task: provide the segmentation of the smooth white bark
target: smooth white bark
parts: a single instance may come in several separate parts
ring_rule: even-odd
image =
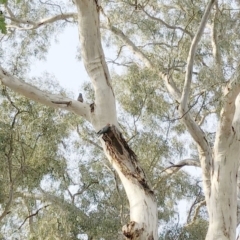
[[[181,103],[180,105],[183,110],[183,112],[186,112],[187,110],[188,99],[189,95],[192,77],[193,66],[195,55],[197,48],[198,44],[200,40],[204,30],[210,14],[212,8],[216,0],[210,0],[206,8],[200,24],[196,33],[192,41],[189,52],[187,60],[187,65],[186,69],[185,80],[183,90],[182,92]]]
[[[68,110],[82,116],[92,123],[95,130],[99,130],[110,123],[114,130],[109,134],[102,136],[101,142],[106,155],[118,173],[125,189],[130,203],[130,223],[123,227],[123,232],[128,239],[157,239],[157,210],[156,201],[150,187],[146,182],[145,176],[137,161],[117,130],[118,125],[114,92],[112,88],[110,75],[107,67],[101,43],[99,16],[100,8],[95,0],[75,0],[79,24],[79,34],[83,61],[95,91],[95,104],[90,105],[57,95],[45,93],[11,75],[5,70],[0,67],[0,78],[3,84],[15,91],[31,99],[52,107]],[[179,111],[181,119],[198,146],[199,158],[203,172],[203,183],[210,223],[206,240],[235,240],[235,233],[237,221],[237,171],[239,167],[240,145],[240,97],[236,98],[240,91],[240,81],[239,74],[226,86],[224,93],[224,102],[214,148],[214,155],[207,141],[205,134],[197,123],[192,118],[188,108],[188,99],[190,91],[193,66],[195,53],[212,7],[216,1],[210,0],[203,17],[198,30],[193,39],[189,52],[184,87],[181,93],[170,76],[159,70],[159,77],[163,79],[166,87],[173,98],[180,104]],[[142,62],[149,68],[159,69],[122,31],[113,26],[109,22],[107,28],[117,35]],[[9,19],[16,23],[15,28],[20,24],[32,25],[23,28],[33,29],[52,22],[74,16],[68,14],[56,16],[36,23],[18,19],[11,13]],[[213,57],[217,63],[221,63],[217,41],[216,25],[213,25],[212,36]],[[121,150],[119,153],[119,145]]]
[[[11,89],[17,93],[18,93],[28,98],[48,106],[55,108],[59,108],[73,112],[83,117],[87,120],[90,120],[90,109],[89,104],[83,103],[80,102],[60,95],[51,94],[46,92],[44,92],[37,88],[21,80],[7,72],[7,71],[0,66],[0,79],[2,83],[3,84]]]
[[[21,30],[33,30],[38,28],[47,24],[50,24],[57,21],[61,20],[65,20],[71,18],[75,19],[77,18],[77,14],[75,13],[65,13],[51,17],[43,19],[42,19],[37,22],[31,20],[23,19],[19,19],[14,16],[5,16],[5,18],[11,20],[12,24],[7,25],[7,28],[15,28]]]
[[[96,0],[76,0],[77,11],[79,26],[79,35],[81,46],[81,51],[85,67],[92,82],[95,92],[95,102],[91,104],[82,103],[59,95],[55,95],[44,92],[28,84],[13,76],[4,69],[0,67],[0,78],[2,83],[10,88],[14,91],[36,101],[51,107],[64,109],[75,113],[83,117],[91,123],[96,131],[101,129],[109,123],[115,131],[113,136],[107,135],[102,136],[101,142],[106,155],[118,173],[125,189],[130,203],[130,223],[123,227],[123,233],[127,239],[157,240],[157,207],[155,197],[148,184],[144,173],[139,164],[135,155],[129,147],[117,129],[118,125],[117,119],[115,98],[108,69],[102,47],[99,26],[99,7]],[[17,20],[9,8],[8,10],[11,13],[9,19],[15,22],[17,27],[24,29],[33,29],[52,22],[76,16],[72,14],[65,14],[46,19],[36,23],[28,20]],[[19,26],[18,24],[32,25],[30,27],[26,26]],[[119,146],[121,146],[121,150],[119,153]],[[115,136],[119,137],[111,139]]]
[[[92,82],[95,92],[95,101],[94,112],[91,116],[91,121],[97,132],[98,131],[109,123],[110,124],[118,125],[116,112],[115,99],[113,90],[111,84],[111,80],[108,69],[106,63],[101,43],[101,39],[99,25],[99,6],[97,6],[96,1],[92,0],[87,1],[85,0],[75,0],[78,12],[79,24],[79,35],[81,46],[81,51],[85,67]]]
[[[101,141],[104,151],[110,162],[118,173],[127,194],[130,206],[130,222],[122,228],[123,234],[127,239],[152,240],[157,240],[157,209],[156,200],[153,193],[147,183],[146,178],[134,154],[120,134],[117,129],[118,125],[114,92],[111,84],[111,80],[105,59],[101,43],[99,16],[99,7],[94,0],[76,0],[75,2],[77,7],[79,19],[79,34],[81,45],[81,50],[85,67],[94,87],[95,93],[95,102],[93,111],[91,111],[91,121],[96,131],[100,130],[108,124],[112,125],[112,130],[109,135],[107,133],[102,136]]]
[[[226,129],[224,129],[230,125],[225,123],[224,110],[222,113],[222,117],[217,134],[214,149],[214,163],[212,167],[211,192],[209,219],[209,227],[206,239],[209,240],[215,240],[219,239],[224,240],[232,240],[236,238],[237,214],[237,175],[240,158],[240,148],[239,144],[240,136],[240,95],[236,100],[236,111],[232,122],[231,133]]]

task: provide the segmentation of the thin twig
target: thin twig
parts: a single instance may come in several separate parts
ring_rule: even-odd
[[[198,97],[194,103],[190,106],[186,112],[182,114],[182,116],[174,119],[166,120],[170,122],[171,122],[182,119],[198,102],[198,100],[200,97],[201,96],[205,93],[203,91]]]
[[[19,226],[18,230],[20,230],[23,225],[24,225],[27,220],[28,219],[32,217],[37,215],[39,212],[40,211],[43,209],[48,207],[49,206],[51,205],[49,204],[40,208],[34,213],[25,218],[25,219],[21,225]]]

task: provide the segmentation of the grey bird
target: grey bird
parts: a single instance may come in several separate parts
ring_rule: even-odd
[[[110,129],[110,124],[108,124],[99,131],[96,133],[100,136],[102,134],[107,133]]]
[[[83,102],[83,98],[82,93],[79,93],[79,95],[77,99],[77,101],[82,102]]]

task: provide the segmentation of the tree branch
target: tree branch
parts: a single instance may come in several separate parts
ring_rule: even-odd
[[[184,116],[182,119],[185,125],[189,131],[193,138],[199,145],[203,151],[207,152],[209,149],[207,143],[204,139],[206,139],[204,134],[200,127],[198,126],[192,118],[189,113],[186,114],[187,110],[180,112],[180,116]],[[132,52],[133,53],[145,64],[145,66],[151,69],[155,66],[154,65],[148,58],[131,40],[120,30],[113,26],[109,23],[107,27],[110,30],[121,39]],[[163,79],[166,86],[171,96],[179,103],[181,102],[181,93],[176,86],[171,76],[166,74],[162,71],[158,70],[159,77]]]
[[[77,124],[77,132],[80,137],[85,141],[89,143],[97,148],[102,151],[103,151],[103,148],[99,145],[90,139],[87,138],[82,136],[79,129],[79,127]]]
[[[207,116],[210,116],[208,115],[213,114],[217,112],[214,110],[213,111],[209,111],[204,113],[201,117],[201,118],[198,123],[199,126],[201,126],[204,122]]]
[[[39,212],[40,211],[43,209],[48,207],[49,206],[51,205],[49,204],[47,205],[46,205],[40,208],[34,213],[25,218],[25,219],[22,224],[18,227],[18,230],[20,230],[23,225],[24,225],[27,220],[28,219],[32,217],[37,215]]]
[[[201,201],[195,205],[195,209],[192,219],[193,220],[184,226],[184,227],[188,227],[192,225],[196,220],[199,213],[201,207],[206,205],[206,200],[203,200]]]
[[[84,193],[91,185],[95,184],[99,184],[99,182],[97,181],[93,181],[88,184],[89,185],[84,186],[82,190],[72,195],[72,201],[74,204],[75,198],[75,197]]]
[[[216,0],[210,0],[210,1],[207,6],[205,11],[198,29],[196,34],[195,35],[191,44],[187,60],[187,65],[186,70],[185,81],[181,99],[181,107],[183,112],[187,112],[186,111],[190,89],[192,77],[193,66],[195,55],[199,41],[200,41],[202,35],[208,19],[212,8]]]
[[[183,121],[189,132],[198,146],[199,158],[201,162],[201,166],[203,173],[204,189],[207,203],[209,200],[211,183],[210,174],[211,165],[212,157],[212,150],[208,142],[204,132],[202,130],[196,123],[192,118],[190,114],[186,114],[183,119]],[[197,47],[202,35],[208,19],[212,8],[216,0],[210,0],[206,8],[200,24],[191,44],[187,60],[187,65],[184,85],[181,97],[179,109],[180,115],[182,115],[187,112],[188,106],[188,99],[189,97],[192,78],[193,66],[195,55]],[[209,204],[206,205],[209,206]]]
[[[75,100],[59,95],[52,94],[44,92],[37,88],[27,83],[22,81],[9,73],[0,66],[0,80],[2,84],[8,87],[14,91],[30,99],[48,106],[55,108],[59,108],[73,112],[83,117],[87,120],[90,121],[90,108],[88,104],[79,102],[80,101]]]
[[[124,44],[130,49],[132,53],[136,55],[145,65],[146,67],[150,69],[154,68],[154,64],[151,61],[144,53],[144,52],[139,49],[124,33],[119,29],[112,25],[111,25],[110,21],[109,21],[107,26],[101,26],[109,30],[121,39]],[[161,78],[167,80],[168,80],[167,74],[158,69],[158,73],[160,77]]]
[[[75,197],[84,193],[91,185],[95,184],[99,184],[99,182],[97,181],[93,181],[91,182],[87,185],[84,184],[83,188],[79,191],[74,194],[71,193],[69,189],[67,189],[67,191],[70,196],[72,203],[73,205],[75,202]]]
[[[220,52],[219,49],[218,39],[219,39],[217,31],[217,26],[218,20],[217,18],[219,14],[218,4],[217,0],[215,4],[216,6],[216,11],[214,14],[213,23],[211,27],[211,33],[212,37],[211,42],[212,43],[213,55],[215,62],[217,70],[217,72],[216,70],[218,76],[216,77],[219,77],[221,82],[222,82],[225,80],[222,68],[222,57]]]
[[[158,186],[162,180],[163,178],[167,178],[180,170],[182,167],[187,166],[191,166],[200,167],[200,162],[198,160],[189,158],[191,159],[186,159],[182,160],[176,164],[173,164],[170,166],[161,171],[160,174],[164,172],[167,174],[163,177],[159,178],[159,179],[155,185],[153,186],[153,190],[155,190]]]
[[[13,18],[15,18],[15,16],[11,10],[8,6],[8,5],[6,2],[4,5],[9,15]],[[7,17],[6,15],[5,18]]]
[[[50,202],[52,206],[53,206],[57,205],[68,212],[70,208],[73,212],[75,212],[84,218],[85,219],[82,219],[83,222],[88,221],[89,221],[89,217],[80,209],[74,205],[75,204],[70,203],[64,199],[54,195],[51,193],[40,190],[41,192],[41,194],[37,194],[17,192],[15,195],[16,195],[23,198],[28,198],[48,202]]]
[[[76,19],[77,17],[77,13],[64,13],[66,14],[62,14],[51,17],[45,19],[39,20],[41,21],[35,22],[30,20],[18,19],[12,16],[5,16],[5,18],[10,20],[13,22],[17,23],[18,25],[7,25],[8,28],[16,28],[22,30],[33,30],[38,28],[44,25],[48,24],[61,20],[65,20],[69,18],[73,18]],[[29,25],[24,27],[20,26],[19,26],[19,24],[20,24]]]
[[[233,75],[235,75],[232,80],[227,85],[224,89],[223,94],[224,98],[223,103],[223,108],[222,108],[220,116],[221,116],[220,121],[220,127],[217,133],[218,136],[224,136],[222,135],[227,136],[231,135],[232,131],[233,120],[236,108],[235,103],[235,101],[237,97],[240,92],[240,70],[239,72],[240,62],[237,67],[237,72]]]
[[[144,63],[146,67],[151,68],[153,67],[153,65],[151,61],[148,58],[133,42],[119,29],[110,24],[110,21],[107,27],[102,27],[108,29],[121,39],[123,43],[125,43],[127,47],[131,50],[132,53],[137,55],[140,60]]]
[[[143,9],[141,10],[150,18],[155,21],[157,21],[161,23],[167,27],[167,28],[175,30],[177,29],[185,33],[191,37],[192,39],[193,37],[193,36],[190,32],[185,29],[181,27],[176,26],[172,26],[167,23],[161,19],[159,18],[155,18],[157,17],[152,16]]]
[[[11,212],[9,210],[12,203],[13,197],[13,186],[12,182],[10,187],[9,194],[9,199],[5,207],[3,212],[0,216],[0,223],[4,217]]]

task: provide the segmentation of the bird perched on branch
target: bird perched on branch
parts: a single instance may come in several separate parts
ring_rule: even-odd
[[[110,129],[110,124],[107,124],[106,126],[101,129],[101,130],[97,132],[97,135],[100,136],[102,134],[107,133]]]
[[[82,102],[83,102],[83,98],[82,93],[79,93],[79,95],[77,99],[77,101]]]

